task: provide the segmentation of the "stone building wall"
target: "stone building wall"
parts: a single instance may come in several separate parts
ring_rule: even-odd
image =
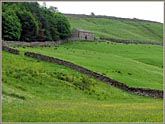
[[[84,30],[78,29],[73,29],[72,34],[73,39],[74,38],[78,38],[80,40],[94,40],[94,34],[92,32]]]

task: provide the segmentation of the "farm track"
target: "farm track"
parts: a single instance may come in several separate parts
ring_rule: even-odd
[[[95,78],[104,82],[113,86],[121,89],[127,91],[137,94],[143,95],[146,96],[150,96],[156,98],[163,98],[163,92],[164,91],[160,90],[145,88],[141,88],[131,87],[121,82],[115,80],[111,78],[101,74],[88,69],[81,66],[75,64],[71,62],[57,58],[52,57],[36,53],[32,52],[25,52],[24,55],[30,57],[45,61],[55,63],[66,66],[73,69],[78,71],[82,73]],[[3,45],[3,50],[7,51],[11,53],[19,55],[19,51],[15,49],[4,46]],[[15,52],[16,51],[18,52]]]

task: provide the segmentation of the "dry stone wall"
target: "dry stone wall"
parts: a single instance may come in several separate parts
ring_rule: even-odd
[[[29,56],[30,57],[35,58],[46,61],[51,62],[58,63],[58,64],[66,66],[76,70],[80,72],[88,75],[97,79],[105,82],[118,88],[134,93],[143,95],[148,96],[150,96],[156,98],[163,98],[163,92],[162,90],[158,90],[143,88],[137,88],[128,86],[125,84],[110,78],[111,77],[108,77],[99,73],[93,71],[85,68],[81,66],[75,64],[64,60],[52,57],[51,57],[44,55],[36,53],[30,52],[25,52],[25,56]]]
[[[9,52],[14,54],[19,55],[19,50],[11,48],[6,46],[2,46],[2,50]]]
[[[163,91],[161,90],[150,89],[144,88],[138,88],[127,86],[127,85],[123,83],[110,78],[111,77],[108,77],[99,73],[93,71],[85,68],[81,66],[75,64],[64,60],[40,54],[31,52],[25,52],[25,56],[29,56],[30,57],[35,58],[46,61],[51,62],[58,63],[58,64],[66,66],[76,70],[80,72],[88,75],[93,77],[97,79],[105,82],[118,88],[128,91],[138,94],[145,95],[145,96],[149,96],[157,98],[163,98]],[[7,47],[8,46],[2,46],[2,48],[3,50],[14,54],[19,55],[19,50]]]
[[[78,40],[81,40],[78,38],[73,38],[75,37],[71,38],[70,38],[66,40],[53,41],[37,42],[31,42],[15,41],[2,41],[2,45],[5,46],[33,46],[31,47],[35,46],[33,47],[38,46],[50,46],[59,45],[63,43],[70,42]],[[147,41],[131,40],[127,40],[121,39],[111,38],[101,37],[99,38],[95,38],[95,40],[105,40],[113,42],[121,43],[130,44],[146,44],[159,45],[163,46],[163,43],[154,41]]]
[[[56,41],[52,41],[38,42],[30,42],[16,41],[2,41],[2,45],[5,46],[50,46],[57,45],[67,42],[68,42],[72,39],[67,39],[69,40],[62,40]]]
[[[106,40],[119,43],[132,44],[147,44],[158,45],[162,45],[163,47],[163,43],[154,41],[147,41],[133,40],[126,40],[113,38],[101,37],[100,36],[100,40]]]

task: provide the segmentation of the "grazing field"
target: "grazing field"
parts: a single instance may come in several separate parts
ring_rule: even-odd
[[[93,32],[94,32],[95,36],[98,37],[109,37],[121,39],[136,40],[143,40],[154,41],[163,42],[163,24],[161,23],[157,23],[149,22],[134,20],[127,20],[123,19],[107,18],[86,17],[72,16],[66,16],[68,19],[70,23],[72,28],[76,28],[89,30]]]
[[[2,109],[2,116],[3,122],[163,122],[163,99],[153,98],[139,95],[124,91],[76,71],[64,66],[39,60],[24,56],[25,51],[35,52],[66,60],[100,73],[133,87],[147,88],[163,90],[163,46],[156,45],[136,44],[129,44],[115,43],[108,41],[73,41],[56,46],[44,47],[14,47],[21,51],[21,55],[15,55],[3,51],[2,72],[3,77],[2,80],[2,96],[3,100]],[[67,16],[72,28],[78,28],[93,31],[96,37],[110,37],[120,39],[152,41],[163,42],[163,24],[157,23],[134,20],[130,20],[110,18],[103,18]]]
[[[63,44],[59,46],[43,47],[16,47],[23,52],[26,51],[30,51],[40,53],[51,56],[60,58],[65,60],[70,61],[83,66],[94,71],[101,73],[121,82],[122,82],[130,86],[136,87],[156,89],[163,90],[163,47],[158,45],[126,44],[114,43],[102,41],[88,42],[81,41],[77,41],[75,42],[71,42]]]
[[[2,86],[3,90],[2,118],[4,122],[43,122],[55,121],[60,122],[98,122],[104,121],[105,122],[163,122],[163,99],[157,99],[133,94],[116,88],[82,74],[69,68],[60,65],[37,60],[20,55],[14,55],[3,51],[2,70],[3,78],[3,82]],[[57,56],[63,58],[67,58],[73,61],[78,60],[83,62],[81,64],[88,62],[87,66],[96,69],[95,64],[101,62],[93,58],[109,56],[108,58],[114,59],[113,61],[118,58],[124,58],[120,63],[131,62],[138,64],[134,67],[139,69],[142,65],[144,69],[142,73],[147,72],[157,74],[158,77],[161,77],[159,73],[162,73],[162,68],[158,66],[158,62],[154,62],[151,64],[146,64],[140,61],[134,60],[133,55],[131,57],[127,56],[122,52],[121,56],[117,55],[113,55],[113,49],[110,56],[106,50],[101,54],[98,50],[89,50],[94,48],[95,43],[87,42],[76,42],[72,43],[64,44],[58,47],[40,47],[32,48],[28,47],[24,48],[18,48],[24,51],[28,50],[51,53],[51,55]],[[161,86],[154,84],[150,86],[161,89]],[[159,47],[149,46],[154,50],[159,50]],[[91,48],[86,48],[87,44],[91,44]],[[157,78],[152,75],[149,77],[157,80]],[[98,45],[102,46],[105,42],[98,43]],[[94,60],[93,66],[89,63]],[[65,50],[65,56],[62,54]],[[123,74],[123,70],[119,70]],[[131,72],[133,76],[135,72]],[[105,62],[103,59],[102,62]],[[101,63],[106,64],[108,63]]]

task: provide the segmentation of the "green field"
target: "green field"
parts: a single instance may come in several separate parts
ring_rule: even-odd
[[[62,122],[66,121],[67,122],[88,122],[86,121],[93,122],[97,121],[98,122],[102,121],[107,122],[163,122],[163,100],[154,98],[137,95],[121,90],[89,77],[71,69],[57,64],[40,61],[36,59],[29,58],[22,55],[14,55],[3,51],[3,64],[2,66],[3,82],[2,86],[3,90],[3,101],[2,108],[3,116],[2,114],[3,121],[8,122],[27,122],[31,121],[44,122],[53,121]],[[63,47],[75,45],[77,43],[77,47],[79,46],[79,42],[71,44],[65,44],[59,47],[58,47],[56,51],[52,51],[54,56],[56,52],[62,55],[62,49],[67,49]],[[162,70],[160,67],[151,65],[145,65],[149,68],[153,67],[156,72],[154,73],[161,73],[156,71],[158,69]],[[35,50],[43,49],[48,52],[47,48],[41,48],[39,47]],[[34,50],[34,48],[25,48],[24,50],[31,49],[29,50]],[[68,50],[67,55],[72,52]],[[56,47],[51,47],[48,49],[53,49]],[[72,50],[75,50],[72,46]],[[87,50],[89,55],[89,51]],[[142,62],[138,62],[139,64]]]
[[[79,41],[75,41],[77,42],[72,42],[63,44],[58,46],[46,47],[17,47],[19,50],[24,51],[30,51],[40,53],[51,56],[56,57],[73,62],[77,64],[97,72],[101,73],[121,82],[122,82],[130,86],[146,88],[157,89],[163,90],[163,47],[161,46],[156,45],[132,44],[124,44],[107,42],[101,41],[89,42]]]
[[[67,16],[72,28],[76,28],[89,30],[93,32],[94,32],[95,36],[98,37],[109,37],[122,39],[126,39],[131,40],[129,39],[135,40],[139,40],[156,41],[163,42],[163,24],[161,23],[156,23],[140,21],[119,19],[111,18],[103,18],[85,17]]]
[[[79,72],[64,66],[39,60],[24,56],[24,51],[35,52],[69,61],[94,71],[105,75],[111,78],[124,83],[130,86],[144,88],[163,90],[163,46],[158,45],[136,44],[128,44],[116,43],[108,41],[75,41],[62,44],[58,46],[42,47],[13,47],[21,51],[19,55],[15,55],[2,51],[2,98],[3,102],[2,107],[2,118],[4,122],[163,122],[163,99],[138,95],[117,88],[83,74]],[[159,23],[111,18],[77,17],[67,16],[72,28],[76,28],[88,30],[94,32],[95,37],[109,37],[121,39],[152,41],[163,42],[163,24]]]

